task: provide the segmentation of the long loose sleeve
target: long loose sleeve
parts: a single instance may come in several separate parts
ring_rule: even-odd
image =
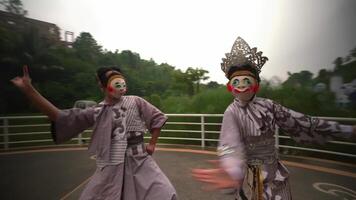
[[[244,145],[241,138],[241,132],[238,125],[239,119],[238,121],[237,116],[234,112],[233,106],[230,105],[224,114],[222,123],[220,136],[218,148],[218,152],[220,159],[220,164],[223,169],[235,180],[242,180],[244,177],[246,169],[246,163],[245,156]]]
[[[76,108],[65,110],[60,111],[59,115],[56,121],[52,122],[51,129],[53,139],[56,144],[59,144],[67,141],[76,136],[88,128],[90,128],[94,123],[94,108],[90,107],[91,108],[83,109]]]
[[[284,131],[292,137],[295,141],[302,143],[314,143],[323,144],[326,142],[338,137],[345,138],[351,137],[352,133],[352,126],[339,124],[338,122],[328,121],[302,114],[289,109],[282,106],[274,102],[274,115],[277,125]]]
[[[164,115],[161,111],[151,104],[142,98],[141,97],[137,97],[136,99],[136,103],[139,109],[139,110],[141,117],[145,122],[147,128],[151,133],[151,130],[156,128],[160,128],[164,125],[168,118],[168,117]]]

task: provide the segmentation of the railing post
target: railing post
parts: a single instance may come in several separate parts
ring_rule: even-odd
[[[3,119],[3,123],[4,121],[3,126],[4,124],[3,128],[4,144],[4,149],[7,150],[8,150],[9,146],[9,135],[8,135],[9,133],[8,128],[9,124],[8,119],[4,118],[6,119]]]
[[[82,133],[80,133],[77,138],[78,138],[78,145],[81,145],[79,146],[83,145],[82,137]]]
[[[201,117],[201,147],[204,148],[205,146],[205,120],[203,114]]]
[[[275,139],[275,147],[278,151],[279,149],[279,128],[277,125],[275,129],[275,135],[274,133]]]

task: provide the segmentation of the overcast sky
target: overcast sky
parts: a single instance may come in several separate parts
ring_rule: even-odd
[[[229,52],[235,39],[240,36],[249,43],[251,47],[257,47],[269,60],[262,69],[261,75],[268,79],[275,75],[284,80],[287,76],[287,71],[296,72],[307,70],[317,73],[321,68],[332,69],[335,58],[348,56],[350,50],[356,47],[356,0],[282,0],[278,1],[260,0],[164,0],[51,0],[22,0],[29,17],[57,24],[64,31],[73,31],[76,37],[82,32],[90,32],[101,46],[109,50],[129,50],[139,53],[142,59],[153,59],[158,63],[164,62],[183,70],[189,67],[198,67],[209,71],[210,81],[227,82],[220,68],[221,59],[225,53]]]

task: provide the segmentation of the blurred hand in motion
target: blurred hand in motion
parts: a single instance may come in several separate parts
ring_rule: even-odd
[[[209,162],[215,165],[215,168],[203,169],[197,168],[192,170],[192,175],[195,179],[204,183],[208,183],[208,186],[203,188],[206,190],[216,190],[223,189],[236,188],[240,187],[241,183],[240,181],[233,180],[227,173],[224,169],[219,166],[219,161],[217,160],[211,160],[207,162]]]
[[[23,75],[22,77],[18,76],[12,79],[11,80],[12,83],[17,87],[21,89],[25,89],[31,86],[31,79],[29,75],[28,68],[27,64],[26,66],[25,64],[23,67]]]

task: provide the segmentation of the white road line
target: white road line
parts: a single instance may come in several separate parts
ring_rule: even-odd
[[[61,200],[65,200],[66,199],[71,195],[77,190],[87,183],[87,181],[88,183],[91,177],[88,178],[79,185],[74,189],[70,192],[65,195],[61,198],[59,199]]]

